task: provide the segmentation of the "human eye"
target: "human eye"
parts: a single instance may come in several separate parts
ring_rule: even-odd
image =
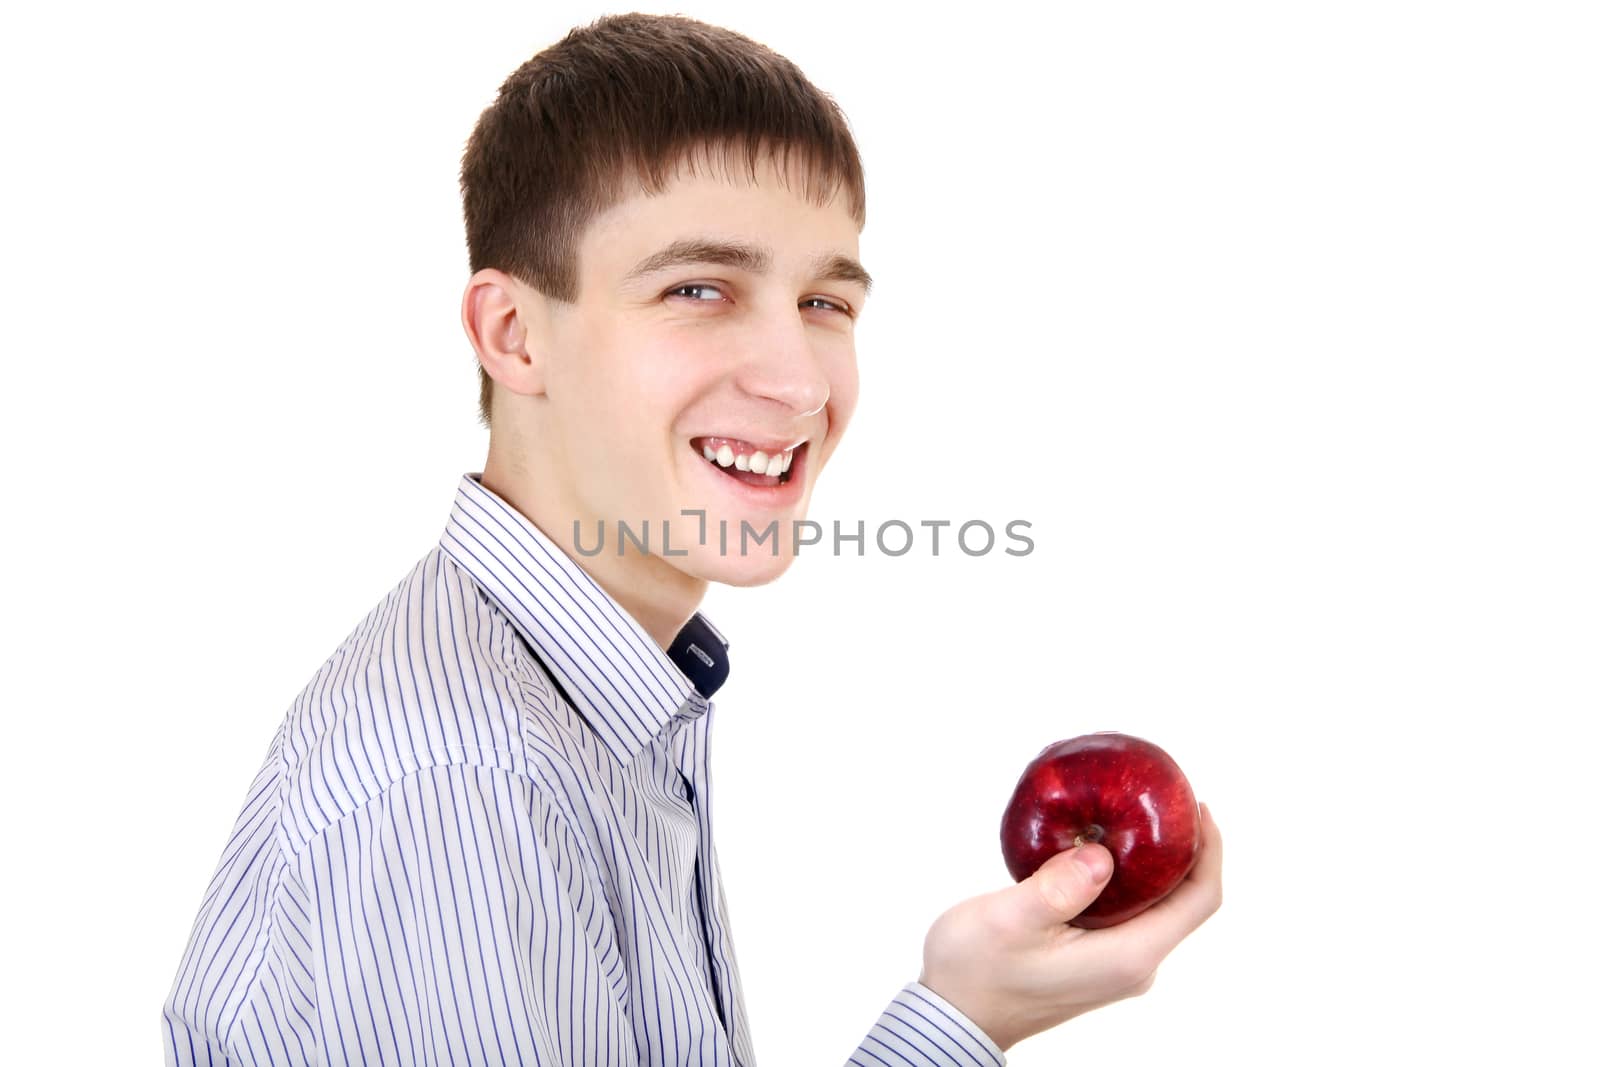
[[[802,301],[802,305],[820,304],[853,318],[853,313],[848,305],[821,297],[810,297]]]
[[[672,296],[687,292],[701,292],[708,291],[721,295],[723,291],[720,286],[702,283],[687,283],[673,288],[667,291],[666,296]],[[714,302],[701,297],[694,296],[686,298],[693,302]]]

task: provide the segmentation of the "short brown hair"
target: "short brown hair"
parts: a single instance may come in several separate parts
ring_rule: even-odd
[[[797,149],[805,166],[805,194],[820,207],[843,185],[858,229],[865,226],[865,188],[861,162],[845,116],[829,95],[816,88],[791,61],[741,34],[681,16],[632,13],[606,16],[579,27],[520,66],[504,81],[493,104],[482,112],[464,151],[460,178],[470,270],[497,268],[555,299],[571,302],[578,298],[577,248],[590,221],[629,193],[630,178],[649,193],[659,193],[680,164],[720,147],[724,167],[744,148],[752,180],[760,152]],[[479,422],[489,427],[492,380],[480,365]]]

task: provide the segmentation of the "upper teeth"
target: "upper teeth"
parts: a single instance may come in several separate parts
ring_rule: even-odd
[[[715,450],[708,444],[703,447],[703,454],[708,461],[714,462],[725,468],[731,466],[742,471],[749,471],[760,474],[776,475],[786,472],[792,464],[794,449],[771,455],[759,450],[752,454],[736,453],[726,444]]]

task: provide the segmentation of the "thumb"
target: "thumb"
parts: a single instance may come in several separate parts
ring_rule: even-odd
[[[1058,925],[1073,918],[1090,905],[1103,889],[1113,873],[1113,858],[1108,849],[1098,843],[1087,843],[1052,856],[1030,876],[1013,889],[1028,924],[1041,927]]]

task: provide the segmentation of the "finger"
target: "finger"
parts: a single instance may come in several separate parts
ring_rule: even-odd
[[[1201,816],[1202,842],[1201,854],[1197,857],[1196,867],[1188,877],[1198,881],[1209,881],[1216,885],[1218,892],[1218,899],[1216,903],[1220,906],[1221,871],[1223,855],[1223,844],[1220,831],[1208,806],[1202,802],[1199,806]]]
[[[1036,928],[1057,926],[1076,916],[1097,897],[1111,877],[1114,863],[1111,853],[1101,844],[1088,843],[1054,855],[1024,881],[1003,891],[1024,926]]]

